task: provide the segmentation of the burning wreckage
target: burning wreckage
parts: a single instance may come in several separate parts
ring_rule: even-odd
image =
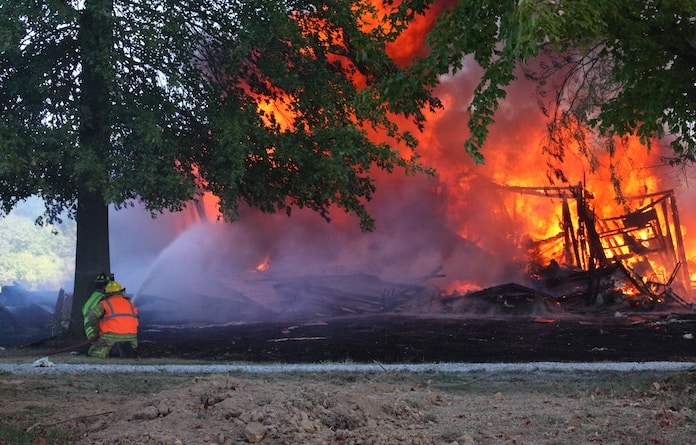
[[[527,255],[531,260],[524,282],[506,284],[463,293],[459,291],[446,292],[426,285],[432,278],[445,277],[442,266],[408,284],[386,283],[371,275],[314,278],[309,285],[298,282],[277,283],[276,290],[290,301],[310,300],[318,315],[340,315],[394,311],[451,311],[476,314],[523,315],[550,313],[543,308],[571,307],[580,310],[609,308],[613,312],[624,305],[627,310],[647,311],[670,310],[694,310],[689,300],[694,285],[690,277],[675,195],[671,190],[624,199],[624,209],[634,209],[617,216],[599,218],[593,209],[591,194],[582,185],[564,187],[531,187],[499,186],[502,192],[530,195],[560,202],[560,230],[547,238],[527,241]]]
[[[589,305],[597,304],[601,305],[624,301],[633,309],[651,310],[663,304],[670,304],[692,309],[687,300],[693,288],[686,255],[676,199],[673,190],[625,198],[624,209],[634,209],[617,216],[602,218],[597,216],[591,205],[592,194],[580,185],[569,187],[506,187],[513,192],[560,199],[562,208],[561,230],[552,237],[530,243],[530,254],[547,252],[545,257],[552,257],[550,263],[533,271],[532,275],[541,287],[549,290],[561,300],[579,296]]]
[[[387,282],[372,274],[325,275],[273,279],[271,274],[255,280],[236,280],[224,297],[192,292],[184,303],[170,304],[165,297],[145,294],[136,298],[144,324],[186,324],[269,321],[386,313],[439,313],[496,316],[558,316],[559,311],[637,311],[693,311],[689,300],[693,287],[689,270],[674,192],[670,190],[624,199],[624,214],[600,218],[592,208],[592,194],[581,185],[564,187],[534,187],[498,186],[500,193],[520,194],[554,202],[553,207],[558,216],[558,231],[540,239],[526,240],[525,245],[528,266],[523,281],[466,291],[460,289],[445,291],[431,283],[446,276],[446,269],[440,265],[428,273],[406,283]],[[53,314],[43,294],[41,304],[36,304],[28,293],[8,286],[0,294],[0,318],[4,342],[12,344],[53,335],[58,326],[66,324],[71,297],[61,290]],[[200,307],[216,308],[200,319],[189,318]],[[161,308],[175,306],[176,310],[169,313]],[[181,308],[182,304],[192,305],[191,310]]]
[[[563,310],[596,312],[601,309],[613,315],[617,310],[638,311],[693,311],[689,299],[692,287],[674,192],[668,191],[625,199],[623,209],[633,209],[620,215],[603,218],[598,217],[592,206],[592,195],[584,186],[532,187],[498,186],[499,193],[527,195],[553,202],[550,208],[559,215],[558,231],[544,238],[524,242],[526,270],[519,282],[487,287],[482,286],[446,290],[435,284],[442,279],[450,281],[447,268],[441,265],[407,282],[391,282],[369,273],[276,277],[269,271],[267,261],[257,279],[233,278],[225,296],[191,295],[173,311],[166,312],[173,304],[157,304],[164,301],[162,296],[140,295],[136,301],[141,307],[141,314],[162,324],[309,319],[324,317],[387,313],[445,313],[462,316],[558,315]],[[189,318],[202,306],[215,308],[215,316],[197,320]],[[476,245],[468,242],[460,245],[464,250]],[[180,305],[191,305],[187,310]]]

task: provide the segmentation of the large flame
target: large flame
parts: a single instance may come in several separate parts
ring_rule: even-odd
[[[570,137],[565,138],[563,159],[544,149],[546,138],[546,118],[537,107],[533,85],[522,78],[509,87],[483,151],[486,159],[484,166],[476,165],[462,147],[466,139],[467,107],[482,70],[468,57],[457,75],[443,77],[436,93],[444,105],[444,111],[428,113],[428,123],[419,137],[421,162],[436,169],[436,177],[426,180],[376,172],[378,194],[368,208],[377,218],[379,234],[362,236],[355,231],[355,221],[339,212],[332,213],[331,230],[323,227],[301,213],[284,229],[278,221],[264,223],[251,212],[247,213],[251,236],[245,239],[253,246],[243,250],[251,257],[246,269],[264,273],[278,267],[328,268],[332,265],[371,260],[405,273],[426,272],[425,267],[445,265],[446,277],[437,284],[449,292],[463,292],[514,279],[510,265],[566,263],[578,262],[563,246],[570,214],[574,219],[581,210],[576,191],[582,189],[584,202],[599,219],[617,218],[650,204],[655,195],[666,189],[676,189],[682,217],[679,224],[661,217],[659,231],[683,234],[688,269],[696,273],[696,243],[687,237],[695,232],[696,209],[689,205],[689,191],[675,180],[674,171],[662,163],[659,140],[650,151],[635,138],[615,140],[611,151],[603,149],[586,129],[588,146],[581,146]],[[398,64],[406,64],[414,57],[425,53],[424,36],[449,1],[439,3],[424,16],[418,17],[412,26],[387,48],[390,55]],[[271,125],[278,125],[281,131],[291,131],[295,123],[291,97],[276,90],[273,97],[257,97],[258,109]],[[324,23],[304,15],[297,17],[310,33],[324,28]],[[631,234],[639,245],[654,236],[654,226]],[[652,267],[660,277],[650,277],[665,282],[673,271],[655,262]],[[206,215],[216,214],[214,197],[208,196],[204,202]],[[327,45],[342,37],[333,31],[321,34]],[[374,17],[366,18],[364,26],[368,30],[384,12],[378,8]],[[618,257],[629,253],[625,247],[611,249],[608,245],[608,255]],[[301,264],[289,261],[293,249],[304,257]],[[328,250],[328,246],[351,245],[349,250]],[[381,142],[384,136],[366,129],[375,141]],[[300,240],[290,242],[281,238],[289,234]],[[315,254],[320,258],[318,266],[308,259]],[[572,236],[582,237],[578,227],[574,227]],[[364,81],[358,77],[353,80],[358,87]],[[377,244],[375,235],[388,240]],[[399,245],[406,238],[410,248]],[[401,265],[407,258],[412,262],[408,266]],[[410,124],[404,120],[400,124],[407,128]],[[612,244],[611,237],[603,241]]]

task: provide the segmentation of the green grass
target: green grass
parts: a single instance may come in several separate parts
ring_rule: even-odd
[[[23,445],[27,444],[31,445],[39,443],[44,443],[49,445],[69,443],[71,439],[71,433],[67,430],[63,430],[59,428],[52,428],[44,430],[39,427],[26,431],[33,426],[15,422],[8,425],[3,420],[0,424],[0,444],[7,445]]]

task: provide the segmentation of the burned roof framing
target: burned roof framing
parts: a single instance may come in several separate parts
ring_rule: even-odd
[[[669,190],[625,198],[624,209],[630,209],[618,215],[605,217],[598,215],[593,205],[593,194],[582,185],[561,187],[536,187],[500,186],[504,191],[552,199],[560,201],[560,232],[543,240],[534,240],[529,247],[535,251],[554,252],[551,259],[552,263],[573,271],[574,276],[584,276],[587,280],[587,302],[597,301],[602,277],[620,271],[630,283],[632,289],[626,289],[626,295],[636,307],[652,308],[656,304],[668,300],[687,305],[683,298],[691,295],[694,287],[690,276],[675,194],[673,190]]]

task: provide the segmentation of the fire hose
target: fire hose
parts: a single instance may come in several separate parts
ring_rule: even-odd
[[[77,343],[54,349],[48,351],[38,352],[32,352],[12,354],[6,354],[4,353],[0,354],[0,358],[12,357],[35,356],[48,356],[71,351],[87,346],[94,342],[97,338],[92,339],[88,339]]]

